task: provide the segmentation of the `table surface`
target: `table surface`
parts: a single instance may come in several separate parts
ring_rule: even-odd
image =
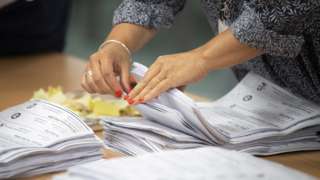
[[[45,55],[30,56],[11,58],[0,58],[0,110],[13,105],[18,104],[29,99],[34,91],[40,88],[47,88],[49,85],[54,86],[61,85],[65,91],[69,91],[80,90],[80,79],[81,75],[84,70],[85,62],[77,58],[61,54],[43,54]],[[314,151],[310,152],[299,152],[263,157],[265,159],[271,160],[290,167],[304,172],[313,176],[320,177],[320,151]],[[33,177],[25,178],[21,178],[21,180],[47,180],[51,179],[52,175],[58,173],[51,173]],[[121,156],[120,154],[108,150],[104,150],[104,158],[115,158]],[[102,136],[101,132],[97,132],[98,136]]]

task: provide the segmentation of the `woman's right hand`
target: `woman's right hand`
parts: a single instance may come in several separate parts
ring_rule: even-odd
[[[96,52],[90,56],[90,60],[86,67],[86,70],[83,75],[81,84],[84,89],[90,93],[108,94],[113,93],[117,97],[121,97],[124,91],[128,93],[131,89],[130,84],[130,74],[129,72],[131,64],[130,55],[120,44],[116,43],[108,43]]]

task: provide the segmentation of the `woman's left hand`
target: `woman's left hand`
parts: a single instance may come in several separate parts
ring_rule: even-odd
[[[157,59],[151,66],[144,77],[130,93],[126,99],[131,104],[136,104],[145,102],[150,100],[153,98],[159,96],[163,92],[167,91],[168,89],[183,86],[197,81],[201,79],[208,74],[208,69],[205,60],[202,59],[198,52],[194,50],[188,52],[162,56],[158,57]]]

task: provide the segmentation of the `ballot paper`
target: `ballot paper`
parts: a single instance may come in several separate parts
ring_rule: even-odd
[[[157,98],[149,102],[135,106],[143,116],[137,123],[134,119],[124,117],[120,118],[103,118],[105,131],[105,144],[111,148],[127,154],[133,155],[159,151],[167,149],[182,149],[199,147],[204,146],[217,146],[258,155],[268,155],[295,151],[320,150],[320,106],[294,95],[273,83],[253,73],[248,73],[245,77],[237,86],[224,96],[218,100],[213,102],[199,103],[195,102],[180,91],[175,88],[163,93]],[[146,67],[135,62],[132,72],[138,79],[142,78],[147,69]],[[184,140],[189,138],[189,142],[182,141],[181,136]]]
[[[149,152],[155,152],[160,151],[167,148],[172,149],[181,149],[202,147],[207,145],[206,142],[192,136],[188,135],[184,133],[141,118],[135,117],[126,117],[116,118],[111,117],[103,119],[103,124],[106,130],[105,133],[105,144],[110,147],[115,146],[113,148],[124,154],[134,155],[139,154],[143,154]],[[139,148],[136,148],[137,144]]]
[[[12,107],[0,112],[0,179],[12,177],[30,176],[32,175],[61,170],[65,169],[73,165],[95,160],[99,159],[103,156],[100,151],[102,144],[89,127],[75,114],[71,111],[58,105],[41,100],[32,100],[16,106]]]
[[[138,157],[119,158],[111,160],[100,160],[73,167],[68,170],[67,174],[57,176],[52,179],[55,180],[136,180],[140,179],[157,180],[213,180],[232,180],[236,179],[257,180],[285,179],[296,180],[311,180],[315,178],[289,168],[284,166],[243,153],[212,147],[187,150],[174,150],[137,156]]]
[[[211,135],[208,131],[198,119],[197,115],[193,111],[197,107],[194,101],[176,88],[174,88],[163,93],[156,99],[150,102],[136,105],[137,110],[145,117],[156,122],[163,124],[170,127],[184,131],[186,133],[208,142],[208,143],[215,144],[216,142],[214,141],[215,137]],[[133,66],[132,73],[138,80],[142,78],[146,72],[148,68],[143,65],[138,63],[134,63]],[[164,115],[166,117],[160,117]]]
[[[264,137],[268,137],[271,135],[285,135],[302,128],[319,125],[320,121],[319,117],[320,111],[320,107],[301,98],[299,98],[289,93],[278,86],[270,82],[255,74],[248,74],[230,93],[218,100],[199,109],[199,110],[208,123],[209,128],[213,128],[218,131],[223,135],[224,140],[230,140],[235,143],[239,142],[250,141]]]

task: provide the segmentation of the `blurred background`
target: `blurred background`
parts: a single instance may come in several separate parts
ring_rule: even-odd
[[[66,51],[67,53],[81,58],[87,60],[90,55],[96,50],[100,43],[101,44],[112,27],[112,22],[113,12],[117,7],[121,1],[117,0],[96,0],[92,1],[84,0],[73,0],[68,29]],[[199,1],[188,1],[184,10],[176,19],[174,26],[170,29],[162,29],[155,39],[150,42],[147,46],[138,53],[134,55],[134,61],[149,65],[160,55],[174,53],[189,50],[198,46],[204,43],[214,36],[217,32],[217,30],[212,30],[204,14],[201,9]],[[219,98],[230,90],[237,82],[233,74],[229,69],[214,71],[202,81],[188,86],[187,91],[200,95],[208,97],[213,100]]]

